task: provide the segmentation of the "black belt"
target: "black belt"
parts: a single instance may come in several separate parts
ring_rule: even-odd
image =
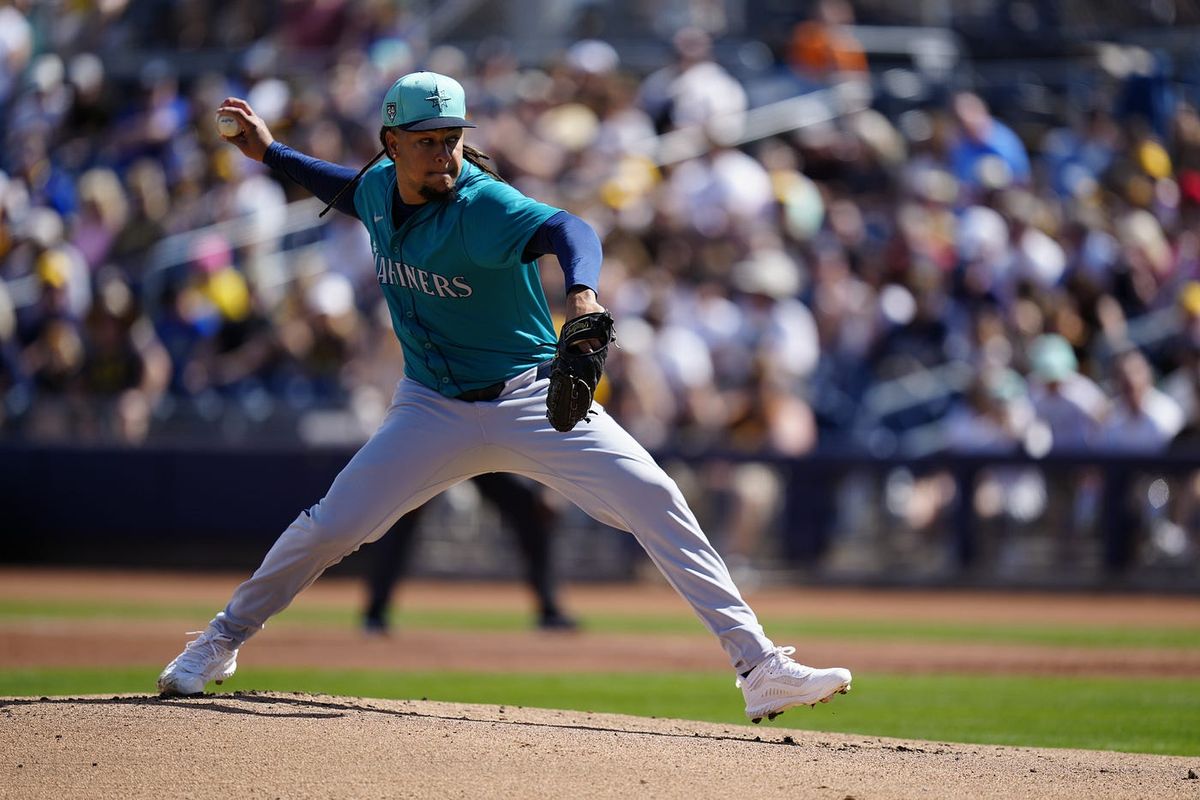
[[[499,397],[507,383],[502,381],[488,386],[467,391],[457,395],[455,399],[466,402],[475,402],[492,401]]]
[[[485,402],[492,401],[498,398],[506,387],[507,382],[503,381],[485,387],[469,390],[457,395],[455,399],[466,402]],[[539,364],[536,374],[536,379],[543,379],[549,376],[551,361],[546,361]]]

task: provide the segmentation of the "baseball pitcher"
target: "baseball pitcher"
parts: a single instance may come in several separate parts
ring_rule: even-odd
[[[405,372],[382,424],[335,479],[324,498],[298,515],[269,551],[259,569],[235,590],[228,604],[161,674],[157,686],[164,695],[191,695],[234,674],[239,648],[329,567],[386,532],[399,517],[463,480],[488,472],[516,472],[559,491],[595,519],[633,534],[658,568],[724,647],[744,695],[747,716],[756,722],[798,705],[821,703],[850,688],[851,674],[844,668],[813,669],[791,659],[794,648],[776,646],[764,632],[676,486],[647,452],[592,399],[613,333],[612,320],[596,297],[603,250],[595,232],[579,218],[526,196],[499,178],[486,164],[487,157],[465,144],[468,122],[463,87],[447,76],[421,71],[397,79],[380,103],[380,155],[358,172],[309,157],[275,141],[261,118],[241,99],[229,98],[218,108],[226,139],[248,156],[282,172],[333,207],[360,220],[369,232],[377,277],[405,356]],[[565,273],[567,320],[560,336],[555,333],[535,259],[553,253]]]

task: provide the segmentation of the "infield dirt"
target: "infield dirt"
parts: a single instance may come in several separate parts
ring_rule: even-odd
[[[1083,751],[959,745],[621,716],[522,708],[265,693],[241,693],[182,700],[132,696],[55,699],[0,700],[0,796],[7,798],[338,798],[773,798],[1029,798],[1196,798],[1200,783],[1187,777],[1196,759]]]

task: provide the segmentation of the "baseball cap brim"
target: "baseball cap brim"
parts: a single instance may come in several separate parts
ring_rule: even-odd
[[[444,116],[419,120],[403,125],[395,126],[403,130],[410,131],[422,131],[451,128],[476,128],[476,125],[464,119],[457,117]]]

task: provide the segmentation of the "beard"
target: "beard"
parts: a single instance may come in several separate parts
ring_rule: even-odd
[[[462,169],[456,166],[453,173],[448,173],[454,182],[447,188],[433,187],[426,185],[422,185],[418,191],[421,196],[428,201],[446,201],[453,200],[457,194],[457,179]]]
[[[458,188],[456,184],[446,189],[436,188],[423,185],[417,192],[427,201],[448,201],[452,200],[457,196]]]

